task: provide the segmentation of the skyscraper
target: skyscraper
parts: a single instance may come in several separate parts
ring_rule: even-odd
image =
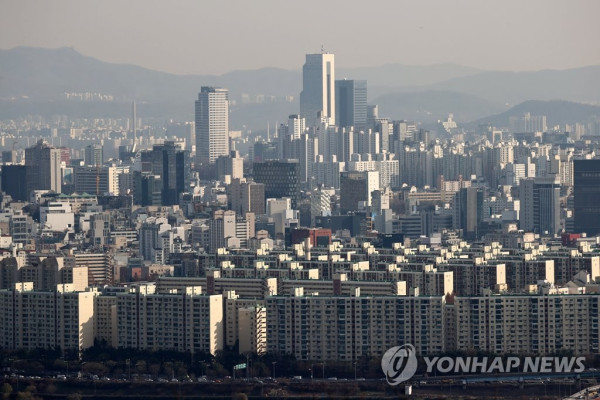
[[[560,231],[560,184],[555,176],[524,179],[520,180],[519,190],[520,204],[521,208],[520,215],[520,228],[526,231],[553,236]]]
[[[299,166],[297,160],[289,160],[287,161],[277,161],[255,162],[253,168],[254,178],[255,182],[264,184],[265,198],[273,198],[290,197],[292,208],[296,208],[299,195],[298,177],[300,172],[298,172]]]
[[[300,95],[300,112],[302,116],[306,118],[307,126],[314,126],[320,112],[322,118],[328,118],[330,126],[336,123],[335,77],[334,54],[324,53],[318,54],[307,54],[305,63],[303,67],[303,89]]]
[[[348,171],[340,173],[340,211],[343,215],[350,211],[355,211],[359,210],[359,203],[364,202],[364,205],[371,206],[371,193],[375,190],[379,190],[379,171]]]
[[[305,131],[305,127],[306,123],[304,118],[297,114],[293,114],[288,116],[288,124],[281,124],[278,133],[278,149],[279,159],[285,159],[294,158],[292,150],[292,144],[294,140],[298,140]]]
[[[574,160],[574,223],[576,232],[585,232],[590,236],[600,234],[600,160]]]
[[[186,150],[178,150],[173,141],[167,141],[163,144],[159,145],[154,145],[151,152],[152,164],[152,173],[161,177],[162,185],[162,205],[171,205],[178,204],[179,200],[179,194],[187,190],[189,186],[189,152]]]
[[[27,191],[26,178],[26,173],[27,167],[22,165],[3,165],[1,172],[1,190],[12,197],[14,200],[25,201],[29,200]]]
[[[336,114],[337,125],[341,127],[346,127],[353,126],[357,131],[366,129],[367,123],[367,80],[335,80],[335,87]]]
[[[198,164],[214,163],[219,156],[225,156],[229,155],[229,110],[228,91],[227,89],[211,87],[202,87],[195,105],[196,152],[196,160]]]
[[[27,183],[27,195],[29,196],[32,190],[50,190],[61,194],[62,179],[61,174],[61,150],[53,147],[41,139],[34,146],[25,150],[26,179]]]
[[[454,196],[453,208],[454,212],[453,219],[453,224],[456,229],[463,229],[463,238],[470,240],[478,239],[480,235],[479,231],[479,227],[483,218],[483,193],[480,189],[473,187],[461,188]]]
[[[103,163],[103,149],[102,145],[98,144],[91,144],[85,147],[84,160],[86,166],[101,166]]]

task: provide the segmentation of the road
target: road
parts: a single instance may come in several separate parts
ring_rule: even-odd
[[[599,385],[587,388],[568,397],[565,397],[564,400],[573,400],[577,399],[592,400],[600,399],[600,394],[598,393],[600,390],[600,385]]]

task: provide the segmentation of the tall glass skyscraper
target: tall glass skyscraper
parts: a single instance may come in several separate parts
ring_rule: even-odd
[[[365,130],[367,123],[367,80],[336,80],[335,84],[336,112],[337,125],[340,127],[348,127],[353,126],[356,131]]]
[[[585,232],[590,236],[600,234],[600,160],[574,160],[574,220],[576,232]]]
[[[255,162],[253,166],[254,182],[264,184],[264,190],[265,198],[275,198],[290,197],[292,208],[296,208],[299,195],[298,174],[299,165],[297,160],[290,160],[286,161],[277,161]]]
[[[209,87],[202,87],[195,105],[196,154],[196,162],[199,164],[213,164],[219,156],[229,156],[229,127],[228,122],[229,112],[228,89]]]
[[[336,125],[335,73],[334,54],[324,53],[318,54],[307,54],[305,63],[303,67],[303,89],[300,95],[300,115],[305,118],[308,126],[315,126],[319,113],[321,113],[321,117],[329,118],[329,125]]]

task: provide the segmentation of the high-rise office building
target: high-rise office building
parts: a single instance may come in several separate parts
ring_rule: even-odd
[[[299,191],[298,181],[299,179],[299,165],[297,160],[290,160],[286,161],[268,161],[260,163],[254,163],[253,170],[255,182],[264,184],[265,198],[276,198],[289,197],[291,200],[292,208],[296,208]]]
[[[222,181],[225,175],[229,175],[233,179],[239,179],[243,178],[243,172],[244,158],[240,156],[239,152],[235,150],[232,150],[229,156],[221,156],[217,159],[216,164],[217,176]]]
[[[78,193],[85,193],[99,195],[107,193],[111,193],[114,195],[119,195],[119,175],[116,167],[96,166],[89,165],[87,166],[77,166],[73,168],[74,184],[74,190]]]
[[[307,54],[305,63],[303,67],[303,89],[300,95],[300,103],[301,115],[306,118],[307,125],[311,126],[315,125],[319,115],[323,118],[328,118],[331,125],[335,125],[336,121],[335,78],[334,54],[324,53],[317,54]]]
[[[340,173],[340,210],[342,214],[352,211],[357,211],[361,202],[366,206],[371,206],[371,193],[375,190],[379,190],[379,171],[349,171]]]
[[[520,181],[519,192],[521,209],[520,214],[520,228],[526,231],[553,236],[560,231],[560,184],[558,180],[555,176],[549,176],[547,177],[539,177],[532,179],[523,179]]]
[[[96,144],[91,144],[85,147],[84,160],[86,166],[99,166],[103,164],[103,149],[102,145]]]
[[[453,224],[456,229],[462,229],[464,238],[470,240],[474,240],[480,237],[479,228],[483,218],[483,194],[482,190],[474,187],[461,188],[455,195],[453,205],[454,214],[453,217]]]
[[[27,194],[29,195],[32,190],[50,190],[61,194],[62,179],[61,172],[61,150],[53,147],[41,139],[33,147],[25,149],[26,180],[27,182]]]
[[[278,133],[278,151],[279,159],[283,160],[298,157],[292,153],[294,153],[293,148],[295,141],[300,139],[305,132],[306,122],[304,118],[297,114],[293,114],[288,116],[288,124],[281,124]]]
[[[133,198],[134,204],[144,206],[160,206],[162,203],[162,180],[160,175],[155,175],[150,172],[146,172],[134,171],[133,178]]]
[[[228,91],[227,89],[211,87],[202,87],[195,105],[196,152],[196,161],[200,164],[214,163],[219,156],[225,156],[229,155],[229,108]]]
[[[600,234],[600,160],[574,160],[574,214],[575,232],[586,232],[589,236]]]
[[[367,80],[335,80],[336,121],[338,126],[343,127],[353,126],[357,130],[365,130],[367,126]]]
[[[245,182],[245,180],[233,179],[228,192],[231,202],[230,209],[241,215],[244,215],[249,212],[260,215],[265,213],[265,185],[261,183],[251,182]]]
[[[14,200],[23,201],[29,200],[28,195],[26,181],[26,173],[27,167],[23,165],[3,165],[1,175],[1,187],[2,191],[11,196]]]
[[[178,204],[180,194],[188,189],[189,183],[189,173],[190,169],[189,162],[189,152],[186,150],[178,150],[173,141],[167,141],[163,144],[159,145],[154,145],[151,155],[152,163],[152,174],[161,176],[162,184],[162,205],[171,205]]]

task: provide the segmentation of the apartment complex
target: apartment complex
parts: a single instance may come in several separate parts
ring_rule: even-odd
[[[116,328],[119,348],[132,348],[142,350],[161,350],[166,349],[184,352],[188,351],[192,353],[205,352],[213,354],[223,348],[223,297],[219,295],[202,295],[200,287],[190,287],[180,290],[173,290],[162,293],[157,293],[153,284],[133,286],[128,292],[116,294]]]
[[[94,342],[94,292],[73,292],[73,286],[68,284],[58,285],[56,291],[33,291],[33,282],[17,283],[12,290],[0,289],[0,347],[11,350],[22,349],[31,350],[39,348],[59,348],[64,350],[80,352],[84,349],[92,346]]]
[[[412,343],[420,354],[435,354],[444,350],[444,297],[371,296],[363,297],[358,289],[355,296],[305,296],[302,288],[297,288],[294,296],[274,296],[266,299],[267,319],[267,347],[269,353],[291,354],[300,360],[355,360],[363,356],[383,354],[387,349],[402,343]]]
[[[269,352],[291,354],[300,360],[355,360],[363,356],[381,356],[388,348],[407,343],[412,344],[419,355],[433,355],[448,351],[481,351],[499,354],[551,354],[563,350],[569,350],[578,355],[597,354],[599,342],[598,310],[600,299],[599,295],[492,295],[477,297],[457,297],[448,305],[444,297],[330,296],[305,295],[299,287],[294,296],[275,296],[266,299],[267,317],[267,344]]]

